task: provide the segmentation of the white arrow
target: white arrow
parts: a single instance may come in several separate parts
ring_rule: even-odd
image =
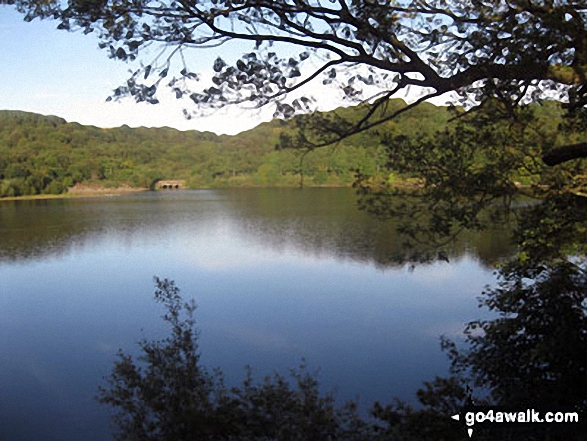
[[[459,421],[460,417],[460,415],[458,414],[451,416],[451,418],[457,421]]]
[[[470,438],[472,437],[473,429],[471,428],[468,429],[468,434]]]

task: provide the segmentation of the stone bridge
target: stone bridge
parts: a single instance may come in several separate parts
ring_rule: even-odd
[[[155,185],[155,189],[159,190],[164,189],[162,190],[173,189],[186,189],[185,180],[159,180]]]

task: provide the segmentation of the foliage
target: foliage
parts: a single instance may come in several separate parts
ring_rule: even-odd
[[[518,244],[518,258],[523,263],[528,278],[534,278],[541,270],[544,264],[550,262],[565,262],[571,257],[575,259],[582,259],[586,256],[587,236],[587,200],[581,196],[566,192],[562,192],[549,195],[542,199],[541,203],[528,207],[524,210],[514,236]]]
[[[292,124],[280,121],[262,124],[255,129],[230,137],[192,131],[182,132],[167,128],[152,129],[123,127],[104,129],[67,122],[59,118],[12,111],[1,111],[0,116],[0,196],[14,196],[61,192],[77,183],[95,183],[101,186],[126,184],[135,187],[150,187],[157,179],[185,179],[194,187],[251,186],[299,186],[299,173],[303,171],[306,185],[350,185],[356,168],[373,172],[383,160],[378,153],[379,143],[375,140],[360,136],[348,139],[335,149],[315,151],[306,155],[300,169],[300,154],[294,151],[274,149],[280,137],[287,137],[292,129]],[[406,115],[405,131],[411,129],[408,120],[419,119],[423,131],[437,130],[447,118],[446,109],[431,106],[431,116],[423,121],[419,109]],[[399,100],[397,105],[405,105]]]
[[[100,388],[100,401],[120,408],[122,412],[115,418],[121,430],[121,439],[184,439],[196,423],[203,420],[203,415],[209,414],[215,402],[222,398],[213,396],[216,386],[216,378],[199,366],[199,355],[197,351],[197,335],[193,328],[193,312],[196,305],[182,302],[177,288],[173,283],[166,280],[157,280],[156,300],[165,304],[168,312],[163,319],[171,325],[171,336],[162,341],[149,342],[145,340],[140,343],[142,351],[141,360],[145,363],[146,369],[136,366],[131,356],[120,353],[109,381],[110,389]],[[197,434],[205,434],[210,423],[206,420]],[[184,320],[179,314],[185,311],[188,317]]]
[[[194,318],[195,304],[182,300],[179,289],[172,281],[156,279],[156,300],[164,305],[167,311],[163,318],[172,327],[169,337],[156,341],[143,340],[139,344],[140,354],[137,360],[121,351],[112,372],[99,392],[97,400],[118,410],[114,418],[118,431],[115,438],[122,440],[192,440],[197,439],[238,440],[303,440],[314,439],[423,441],[468,439],[464,428],[447,417],[461,411],[472,399],[468,383],[490,392],[488,399],[476,400],[476,404],[532,407],[565,405],[585,409],[587,334],[587,316],[584,304],[587,280],[583,267],[569,262],[544,268],[534,282],[528,279],[522,262],[514,262],[501,271],[503,279],[498,288],[486,291],[480,299],[480,304],[501,314],[496,319],[472,321],[465,329],[466,347],[458,348],[454,342],[444,339],[443,345],[451,360],[453,376],[426,382],[417,394],[419,405],[414,407],[396,399],[386,405],[375,402],[366,416],[352,401],[339,406],[332,395],[321,391],[316,374],[308,371],[305,363],[290,373],[290,380],[277,372],[257,383],[248,367],[246,378],[240,386],[227,387],[219,368],[212,373],[201,365],[197,342],[198,334]],[[518,439],[539,440],[580,440],[581,436],[578,430],[551,431],[551,426],[527,436],[517,428],[477,434],[484,440]]]
[[[481,320],[470,323],[465,330],[469,343],[469,351],[453,356],[454,365],[462,370],[470,369],[477,385],[489,389],[496,402],[509,405],[542,406],[587,405],[587,309],[584,303],[587,290],[587,278],[582,267],[569,262],[543,267],[536,277],[530,280],[518,265],[510,265],[501,272],[502,280],[498,287],[487,291],[482,298],[482,304],[489,309],[500,312],[500,318],[493,320]]]
[[[167,311],[163,318],[171,327],[171,335],[160,341],[141,341],[139,363],[135,363],[132,357],[121,352],[112,373],[107,379],[108,386],[100,388],[98,400],[120,410],[115,418],[118,429],[117,439],[164,440],[176,441],[203,439],[331,439],[340,430],[331,395],[321,396],[315,378],[302,366],[291,374],[296,386],[291,387],[286,378],[278,374],[264,379],[262,383],[254,383],[250,368],[242,387],[229,389],[224,385],[222,374],[218,371],[211,373],[200,365],[194,316],[195,304],[182,301],[177,287],[172,281],[156,279],[156,300],[164,304]]]
[[[513,114],[505,112],[502,103],[496,101],[488,104],[473,115],[467,114],[458,117],[456,121],[432,135],[408,136],[392,132],[386,133],[381,142],[386,163],[378,172],[384,176],[397,173],[404,177],[404,184],[410,182],[406,178],[411,177],[417,185],[408,186],[390,182],[389,177],[375,181],[371,176],[360,174],[355,184],[358,190],[360,207],[378,217],[398,221],[398,229],[406,238],[406,245],[412,247],[416,244],[427,244],[433,250],[451,241],[464,230],[478,230],[503,221],[516,213],[512,209],[525,195],[537,200],[546,198],[553,205],[557,199],[561,205],[576,198],[575,194],[582,192],[582,177],[585,173],[585,162],[580,160],[566,163],[553,168],[547,167],[539,158],[556,142],[572,140],[578,128],[563,132],[557,129],[567,121],[557,123],[558,107],[551,103],[535,106],[519,107]],[[560,225],[561,218],[549,216],[554,225]],[[522,227],[518,234],[530,234],[528,227]],[[413,260],[430,259],[426,255],[414,256]],[[519,215],[518,220],[523,223],[525,218]],[[545,209],[550,205],[546,203],[540,206]],[[559,195],[556,200],[547,196]],[[551,238],[543,237],[547,243]],[[568,236],[576,233],[570,230]]]
[[[143,340],[139,343],[140,354],[137,360],[121,351],[105,386],[100,387],[97,400],[118,410],[114,417],[117,428],[116,440],[171,440],[175,441],[207,439],[222,440],[272,440],[375,440],[380,439],[419,440],[457,439],[459,426],[451,423],[444,412],[452,412],[464,403],[465,391],[452,379],[446,380],[438,379],[426,385],[418,396],[425,410],[417,410],[398,401],[387,407],[375,404],[368,419],[361,416],[354,402],[337,405],[333,396],[320,390],[316,373],[309,372],[305,364],[290,372],[290,380],[279,373],[266,377],[260,382],[255,382],[250,367],[241,386],[228,388],[219,369],[211,373],[201,365],[197,342],[198,336],[194,318],[195,304],[182,300],[179,289],[172,281],[156,279],[156,300],[165,306],[167,313],[162,317],[171,327],[170,335],[162,340],[155,341]],[[440,392],[450,392],[450,397],[438,397]],[[439,437],[444,431],[446,438]]]
[[[514,236],[518,249],[516,257],[499,268],[499,282],[496,288],[487,288],[479,299],[479,305],[498,315],[490,320],[475,320],[465,327],[465,345],[460,346],[445,338],[442,345],[451,360],[453,373],[490,393],[491,402],[498,405],[543,408],[562,406],[585,413],[587,409],[587,276],[585,256],[586,231],[585,224],[587,206],[585,198],[564,192],[551,193],[538,203],[518,209],[520,221]],[[552,427],[531,439],[568,440],[582,439],[584,426],[576,426],[567,430],[549,432]],[[504,432],[495,434],[495,439],[504,439]],[[513,432],[513,439],[519,439],[520,433]]]
[[[499,314],[497,318],[490,320],[475,320],[465,327],[466,346],[460,348],[452,341],[444,338],[443,345],[451,360],[453,374],[490,393],[486,404],[519,408],[550,409],[568,409],[579,413],[582,419],[587,409],[587,371],[587,309],[586,305],[587,279],[584,265],[571,262],[560,262],[542,266],[531,278],[525,263],[515,261],[500,270],[501,281],[497,288],[487,290],[480,299],[479,305]],[[575,424],[570,427],[555,426],[543,427],[535,424],[531,433],[505,427],[488,431],[487,439],[580,440],[584,438],[584,425]],[[538,269],[534,267],[531,273]]]
[[[156,279],[156,300],[164,304],[167,311],[163,318],[171,327],[170,336],[160,341],[141,341],[139,363],[135,363],[132,357],[121,352],[112,373],[107,380],[108,386],[100,388],[98,400],[120,410],[115,418],[118,428],[117,439],[164,440],[175,441],[205,439],[333,439],[340,429],[337,425],[333,399],[330,395],[321,396],[315,379],[303,365],[291,374],[295,385],[291,387],[286,378],[276,373],[273,377],[266,377],[262,383],[254,383],[250,368],[241,388],[227,388],[219,370],[212,373],[201,366],[194,318],[195,304],[184,302],[179,294],[179,289],[172,281]]]
[[[450,113],[446,108],[426,104],[407,112],[385,126],[378,134],[357,134],[331,148],[300,152],[283,148],[294,143],[294,122],[274,121],[232,137],[192,131],[182,132],[167,128],[156,129],[123,127],[110,129],[103,129],[66,122],[59,118],[12,111],[0,111],[0,197],[62,192],[77,183],[95,183],[101,186],[126,184],[135,187],[150,187],[157,179],[185,179],[191,187],[263,186],[298,186],[303,172],[306,185],[352,185],[357,172],[379,188],[392,172],[398,179],[391,187],[396,187],[410,177],[424,177],[438,193],[447,186],[437,186],[441,173],[447,173],[444,184],[458,184],[461,189],[479,189],[481,182],[471,185],[466,176],[456,176],[470,166],[470,179],[477,177],[502,186],[513,186],[516,181],[539,184],[552,174],[539,164],[538,158],[552,141],[561,138],[575,140],[579,128],[568,129],[565,135],[556,129],[567,120],[561,119],[560,110],[553,102],[523,110],[525,114],[536,115],[514,124],[503,119],[491,122],[481,118],[459,118],[456,123],[449,123]],[[570,185],[583,173],[579,160],[572,169],[569,165],[556,170],[567,170],[567,175],[558,179]],[[356,107],[339,110],[348,118],[357,117],[359,111]],[[405,102],[392,99],[390,106],[405,108]],[[541,134],[528,135],[538,127]],[[313,114],[318,119],[329,114]],[[578,190],[582,181],[575,184]]]
[[[147,46],[162,48],[154,61],[135,66],[127,83],[114,90],[113,99],[127,96],[156,105],[159,86],[167,85],[179,99],[188,99],[200,110],[245,103],[259,106],[274,103],[276,116],[287,118],[314,109],[313,97],[303,96],[303,88],[315,79],[336,88],[349,103],[361,103],[356,108],[298,116],[286,130],[271,132],[272,145],[304,149],[303,160],[282,163],[275,152],[265,151],[264,161],[250,161],[250,152],[261,152],[260,142],[233,153],[210,144],[211,160],[195,161],[194,181],[209,183],[228,175],[227,183],[248,175],[262,184],[278,181],[280,175],[312,176],[319,184],[332,178],[348,183],[348,169],[355,168],[364,209],[385,217],[404,217],[401,229],[411,240],[432,243],[466,228],[482,228],[504,213],[495,203],[502,198],[508,210],[516,188],[532,185],[545,201],[520,212],[517,259],[500,270],[501,284],[485,292],[480,304],[501,315],[495,320],[477,320],[467,326],[465,349],[445,341],[455,372],[488,389],[494,402],[507,405],[539,402],[585,405],[586,327],[585,314],[584,205],[575,194],[584,194],[585,174],[582,158],[587,157],[585,134],[587,95],[587,1],[498,0],[463,1],[427,0],[401,1],[315,0],[106,1],[12,0],[28,21],[36,17],[57,19],[63,29],[98,33],[103,47],[114,58],[130,62],[141,58]],[[103,389],[104,402],[129,410],[133,416],[121,429],[132,429],[134,422],[157,421],[144,436],[159,436],[156,430],[167,430],[177,439],[195,432],[212,437],[238,437],[250,428],[243,421],[262,421],[268,432],[245,432],[244,438],[283,438],[295,433],[340,439],[423,439],[458,438],[433,409],[450,409],[464,397],[461,379],[438,380],[419,396],[426,408],[417,411],[402,404],[373,408],[375,422],[363,420],[351,411],[350,421],[334,410],[331,397],[319,398],[315,380],[299,381],[294,391],[278,376],[258,387],[246,382],[241,389],[225,390],[219,377],[204,373],[195,354],[189,367],[176,352],[198,350],[181,336],[193,334],[174,331],[172,339],[158,345],[142,344],[147,375],[123,354],[112,376],[113,396]],[[17,156],[41,150],[27,139],[0,169],[4,169],[0,189],[4,195],[35,191],[59,191],[59,178],[102,180],[110,175],[107,162],[87,161],[74,172],[59,174],[67,167],[59,154],[40,164],[36,174]],[[185,58],[190,47],[213,48],[233,40],[250,41],[253,48],[237,60],[215,59],[211,83],[199,88]],[[407,116],[426,100],[453,91],[468,112],[459,112],[456,124],[421,133],[420,119]],[[197,391],[172,390],[171,402],[189,403],[171,417],[173,428],[159,423],[166,414],[156,399],[165,389],[175,363],[200,380]],[[390,175],[419,179],[421,199],[390,206],[388,197],[401,191],[388,185]],[[346,150],[333,164],[328,157],[316,162],[320,149],[352,136],[368,150]],[[422,95],[409,105],[400,105],[390,97],[411,87],[419,87]],[[149,409],[135,414],[134,392],[142,391]],[[552,106],[529,107],[547,97],[564,104],[549,115]],[[279,404],[281,423],[289,434],[279,433],[272,410]],[[7,134],[12,147],[23,138],[18,132]],[[185,429],[186,424],[197,424],[182,435],[172,431]],[[423,216],[422,203],[436,210]],[[542,439],[558,439],[556,434],[545,433]],[[158,381],[163,391],[149,389]],[[176,360],[168,366],[161,356]],[[574,434],[560,439],[580,439]]]

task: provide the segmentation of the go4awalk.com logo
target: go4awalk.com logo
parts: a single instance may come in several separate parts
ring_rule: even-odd
[[[529,408],[521,409],[501,407],[477,406],[471,406],[464,408],[460,413],[450,416],[454,420],[460,422],[465,428],[471,439],[475,431],[486,433],[500,431],[550,432],[555,431],[563,431],[568,433],[585,434],[585,422],[584,413],[579,409],[543,409]]]

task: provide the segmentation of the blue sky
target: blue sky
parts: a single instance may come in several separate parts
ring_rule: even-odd
[[[125,83],[131,65],[122,62],[109,59],[106,51],[99,49],[97,36],[56,30],[57,22],[35,20],[29,23],[24,22],[21,15],[10,6],[0,6],[0,39],[2,46],[0,53],[0,109],[19,110],[56,115],[71,121],[102,127],[114,127],[126,124],[132,127],[143,126],[151,127],[168,126],[183,130],[209,130],[218,133],[233,134],[255,126],[262,121],[270,119],[272,111],[268,109],[260,112],[242,109],[220,110],[209,117],[187,120],[183,117],[182,110],[185,105],[172,98],[160,97],[162,103],[158,105],[138,104],[131,99],[121,102],[105,102],[114,88]],[[193,53],[190,62],[190,69],[197,72],[209,70],[218,53],[211,51]],[[218,49],[226,55],[226,47]]]

